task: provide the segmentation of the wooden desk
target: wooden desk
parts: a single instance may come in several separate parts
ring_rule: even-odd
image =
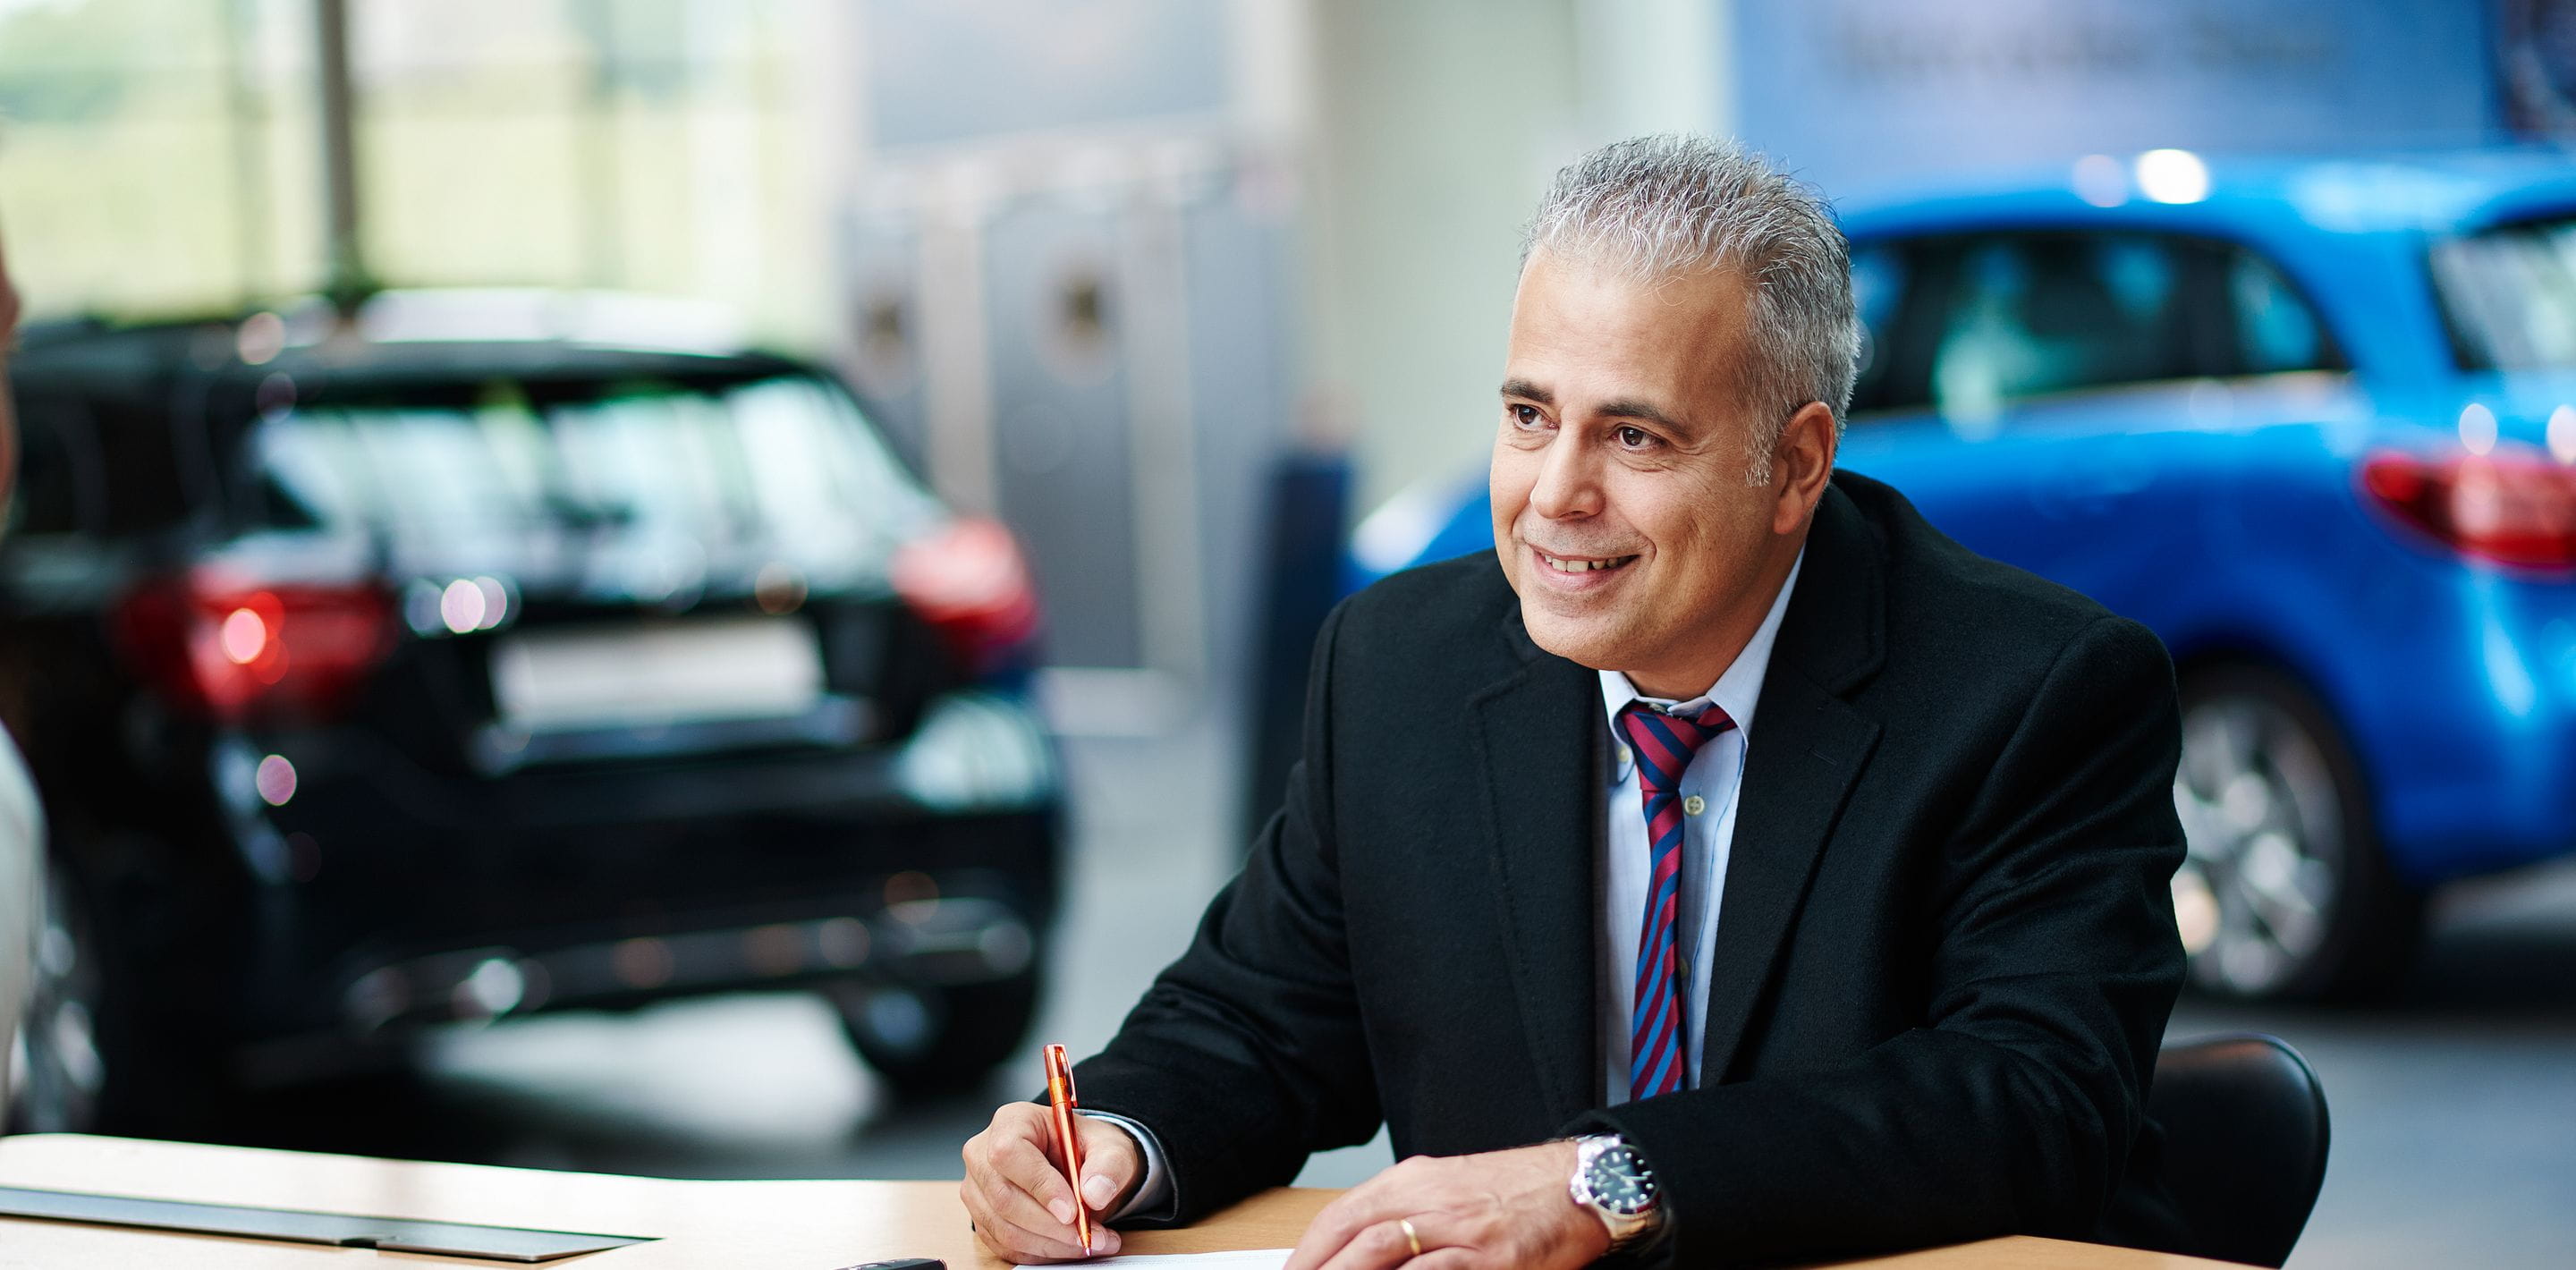
[[[665,1270],[740,1267],[750,1270],[825,1270],[903,1256],[937,1256],[959,1269],[991,1270],[1004,1264],[982,1254],[969,1232],[954,1182],[810,1181],[686,1181],[401,1161],[70,1135],[0,1138],[0,1184],[161,1198],[661,1238],[654,1242],[542,1264],[586,1270]],[[113,1270],[356,1270],[391,1262],[440,1267],[496,1267],[505,1263],[0,1218],[0,1266]],[[2192,1270],[2222,1263],[2018,1236],[1849,1264],[1924,1270],[1994,1266],[2009,1270]],[[1265,1193],[1190,1230],[1130,1233],[1124,1252],[1159,1253],[1290,1246],[1333,1190],[1281,1189]]]

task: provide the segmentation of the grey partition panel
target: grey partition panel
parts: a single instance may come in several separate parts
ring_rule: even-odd
[[[841,365],[882,433],[917,474],[927,470],[924,335],[919,234],[910,222],[872,216],[857,221],[845,231],[845,258],[849,271],[844,292],[848,353]]]
[[[999,210],[985,226],[984,253],[997,508],[1024,541],[1048,616],[1048,660],[1059,665],[1129,669],[1143,665],[1128,355],[1121,237],[1112,211],[1034,200]]]
[[[1219,693],[1238,693],[1249,676],[1264,507],[1272,463],[1290,441],[1295,392],[1289,373],[1291,304],[1285,276],[1286,225],[1281,215],[1240,199],[1230,177],[1225,186],[1189,206],[1183,222],[1183,266],[1189,339],[1190,425],[1195,434],[1206,614],[1210,685]]]

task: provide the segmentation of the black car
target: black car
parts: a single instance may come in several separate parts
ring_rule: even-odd
[[[1037,1000],[1036,955],[1057,906],[1060,785],[1053,747],[1027,692],[1039,614],[1017,547],[997,524],[952,514],[921,489],[840,384],[810,365],[673,333],[660,307],[606,297],[385,295],[345,318],[320,305],[215,323],[31,328],[12,366],[23,437],[18,487],[0,557],[0,713],[28,756],[51,820],[50,910],[19,1098],[20,1125],[170,1131],[229,1089],[294,1082],[392,1051],[418,1025],[748,988],[811,987],[832,995],[860,1052],[901,1090],[968,1084],[1016,1048]]]

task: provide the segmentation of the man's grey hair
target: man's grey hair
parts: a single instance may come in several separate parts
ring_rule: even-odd
[[[1849,403],[1860,348],[1845,240],[1820,194],[1732,141],[1689,135],[1655,135],[1622,141],[1590,151],[1560,170],[1524,234],[1522,264],[1536,251],[1617,271],[1644,284],[1718,269],[1736,273],[1752,285],[1751,350],[1744,376],[1743,401],[1752,417],[1749,483],[1769,483],[1772,455],[1789,418],[1811,401],[1830,406],[1838,429]]]

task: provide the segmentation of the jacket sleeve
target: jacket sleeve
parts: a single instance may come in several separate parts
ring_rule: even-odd
[[[1330,797],[1332,663],[1347,603],[1325,621],[1310,668],[1301,756],[1289,775],[1284,802],[1257,839],[1243,871],[1211,903],[1187,952],[1160,975],[1102,1053],[1076,1066],[1085,1108],[1126,1116],[1152,1130],[1164,1150],[1173,1187],[1171,1208],[1129,1224],[1187,1224],[1263,1188],[1291,1183],[1311,1151],[1363,1143],[1376,1131],[1381,1115],[1348,963]]]
[[[1661,1251],[1676,1265],[1700,1265],[1949,1242],[2016,1232],[2087,1238],[2106,1209],[2141,1126],[2143,1095],[2184,968],[2168,887],[2184,849],[2170,788],[2179,753],[2179,720],[2170,664],[2154,636],[2132,622],[2104,616],[2061,649],[1928,876],[1927,1008],[1920,1024],[1832,1068],[1769,1076],[1626,1104],[1578,1119],[1574,1132],[1618,1131],[1640,1146],[1659,1178],[1671,1225]]]

